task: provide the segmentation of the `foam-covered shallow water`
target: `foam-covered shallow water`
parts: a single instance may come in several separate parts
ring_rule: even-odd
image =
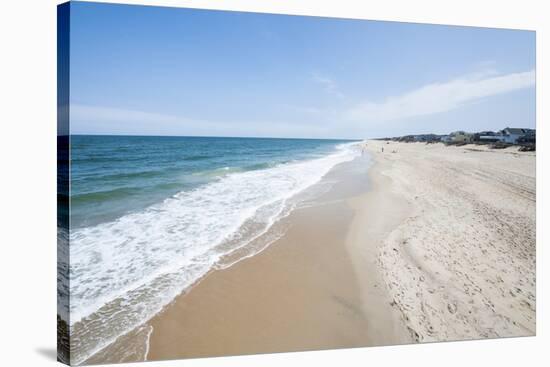
[[[228,266],[261,250],[278,235],[267,233],[272,224],[289,213],[297,203],[296,195],[317,182],[336,165],[353,159],[360,154],[357,147],[348,142],[323,140],[210,138],[83,137],[72,137],[72,164],[70,256],[70,311],[72,362],[78,364],[126,333],[141,325],[213,268]]]

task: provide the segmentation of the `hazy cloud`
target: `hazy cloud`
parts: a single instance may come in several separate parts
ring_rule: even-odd
[[[401,95],[389,97],[382,102],[365,101],[345,111],[344,115],[351,120],[372,121],[385,121],[403,119],[418,116],[429,115],[452,110],[478,99],[534,86],[536,81],[535,70],[496,76],[494,71],[473,74],[446,82],[429,84]]]
[[[134,135],[169,135],[202,136],[281,137],[325,137],[335,133],[331,125],[325,125],[314,124],[307,120],[296,123],[287,121],[255,120],[234,120],[213,121],[193,119],[186,117],[118,108],[75,104],[70,105],[71,134],[105,134]],[[317,113],[315,109],[306,112]]]
[[[108,107],[93,106],[78,104],[71,104],[70,109],[71,120],[76,121],[99,121],[122,122],[127,122],[131,123],[142,122],[158,123],[171,122],[177,123],[183,120],[188,121],[187,119],[183,119],[175,116],[162,114],[145,112],[133,110]]]

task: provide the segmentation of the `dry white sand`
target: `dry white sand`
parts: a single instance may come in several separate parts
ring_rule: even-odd
[[[376,159],[375,168],[387,179],[386,186],[378,188],[379,194],[389,192],[401,198],[402,204],[410,208],[406,218],[380,242],[377,257],[393,307],[401,313],[402,320],[415,340],[423,342],[495,337],[535,335],[535,153],[523,153],[514,148],[492,150],[478,146],[447,147],[441,144],[406,143],[367,141],[367,147]],[[379,216],[385,216],[386,208],[379,207]]]

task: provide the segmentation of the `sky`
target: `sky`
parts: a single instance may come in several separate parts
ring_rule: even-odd
[[[72,2],[70,24],[70,134],[158,135],[328,138],[360,139],[421,133],[445,134],[457,130],[476,131],[499,130],[508,126],[535,128],[535,32],[527,31],[250,13],[76,2]]]

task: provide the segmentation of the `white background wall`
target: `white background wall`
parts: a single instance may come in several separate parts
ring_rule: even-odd
[[[56,328],[56,79],[56,0],[2,0],[0,7],[0,213],[0,366],[42,366],[55,364]],[[163,366],[209,367],[214,366],[278,366],[282,365],[355,366],[531,366],[548,364],[550,343],[548,319],[549,251],[542,244],[550,245],[548,228],[549,194],[548,169],[543,170],[542,161],[548,166],[548,121],[550,50],[550,10],[544,8],[547,1],[523,0],[508,1],[498,0],[387,0],[383,1],[319,0],[188,0],[127,1],[126,3],[165,5],[358,18],[530,29],[537,30],[537,124],[538,133],[537,172],[537,245],[538,264],[537,271],[537,337],[375,348],[148,363],[148,367]]]

